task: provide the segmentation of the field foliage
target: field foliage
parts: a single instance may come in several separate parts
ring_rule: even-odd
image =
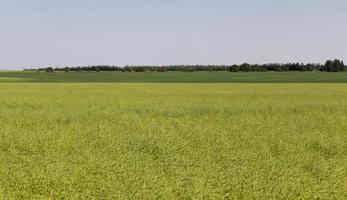
[[[213,84],[91,83],[1,83],[0,91],[0,199],[316,199],[347,199],[347,85],[343,84]]]
[[[10,71],[0,71],[0,82],[48,82],[67,83],[86,82],[129,83],[198,83],[347,83],[347,72],[334,72],[330,73],[326,72],[98,72],[54,72],[50,73],[44,72],[32,72]]]

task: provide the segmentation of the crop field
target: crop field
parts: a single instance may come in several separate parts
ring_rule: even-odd
[[[347,198],[347,115],[347,84],[313,84],[317,82],[344,82],[346,73],[302,73],[298,72],[282,73],[229,73],[225,72],[163,73],[72,73],[0,72],[0,128],[0,199],[211,199],[287,199],[304,198],[338,199]],[[252,82],[258,84],[236,83],[238,82]]]
[[[140,73],[132,72],[102,72],[98,73],[94,72],[71,72],[67,73],[63,72],[56,72],[52,73],[40,72],[4,71],[0,71],[0,83],[5,82],[49,82],[64,83],[68,82],[73,83],[84,82],[127,83],[196,83],[347,83],[347,72],[336,72],[332,73],[322,72],[240,72],[236,73],[232,72],[144,72]]]
[[[194,83],[173,83],[169,84],[153,83],[0,83],[0,199],[266,199],[347,199],[347,84],[239,84],[217,83],[206,84]]]

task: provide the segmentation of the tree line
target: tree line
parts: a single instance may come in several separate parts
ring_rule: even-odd
[[[241,72],[258,72],[275,71],[279,72],[294,71],[313,71],[336,72],[340,72],[347,71],[347,66],[340,60],[336,59],[334,60],[327,60],[325,64],[314,64],[310,63],[306,64],[302,63],[289,63],[281,64],[277,63],[263,64],[250,64],[246,63],[239,65],[180,65],[158,66],[123,66],[125,67],[107,65],[87,66],[68,67],[60,68],[56,67],[56,68],[51,67],[32,69],[25,69],[26,71],[51,72],[68,72],[72,71],[79,72],[101,72],[108,71],[131,72],[183,72],[206,71],[218,71]]]

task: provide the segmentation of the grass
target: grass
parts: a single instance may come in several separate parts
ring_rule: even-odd
[[[118,72],[103,72],[99,73],[91,72],[85,72],[81,73],[75,72],[64,73],[64,72],[47,73],[43,72],[39,73],[35,72],[5,71],[0,71],[0,83],[3,82],[104,82],[127,83],[131,82],[156,83],[347,83],[347,73],[342,72],[338,73],[316,72],[240,72],[236,73],[226,72],[168,72],[164,73],[156,72],[136,73]]]
[[[106,83],[1,83],[0,88],[0,199],[267,199],[347,199],[347,84],[202,84]],[[106,75],[101,73],[95,76],[109,76],[113,80],[121,75],[111,73]],[[69,73],[56,76],[86,76],[78,74]],[[127,76],[140,76],[134,73]],[[62,79],[56,78],[53,82]]]

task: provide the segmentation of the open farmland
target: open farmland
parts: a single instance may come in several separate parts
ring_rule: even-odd
[[[168,84],[152,83],[0,83],[0,199],[205,199],[347,199],[347,84],[286,84],[174,83]],[[19,81],[5,76],[8,81],[0,77],[4,82]]]
[[[56,72],[52,73],[40,72],[5,71],[0,71],[0,82],[51,82],[64,83],[68,82],[72,83],[85,82],[90,82],[94,83],[98,82],[113,83],[164,83],[347,83],[347,72],[336,72],[332,73],[322,72],[240,72],[236,73],[232,72],[138,72],[102,72],[98,73],[94,72]]]

